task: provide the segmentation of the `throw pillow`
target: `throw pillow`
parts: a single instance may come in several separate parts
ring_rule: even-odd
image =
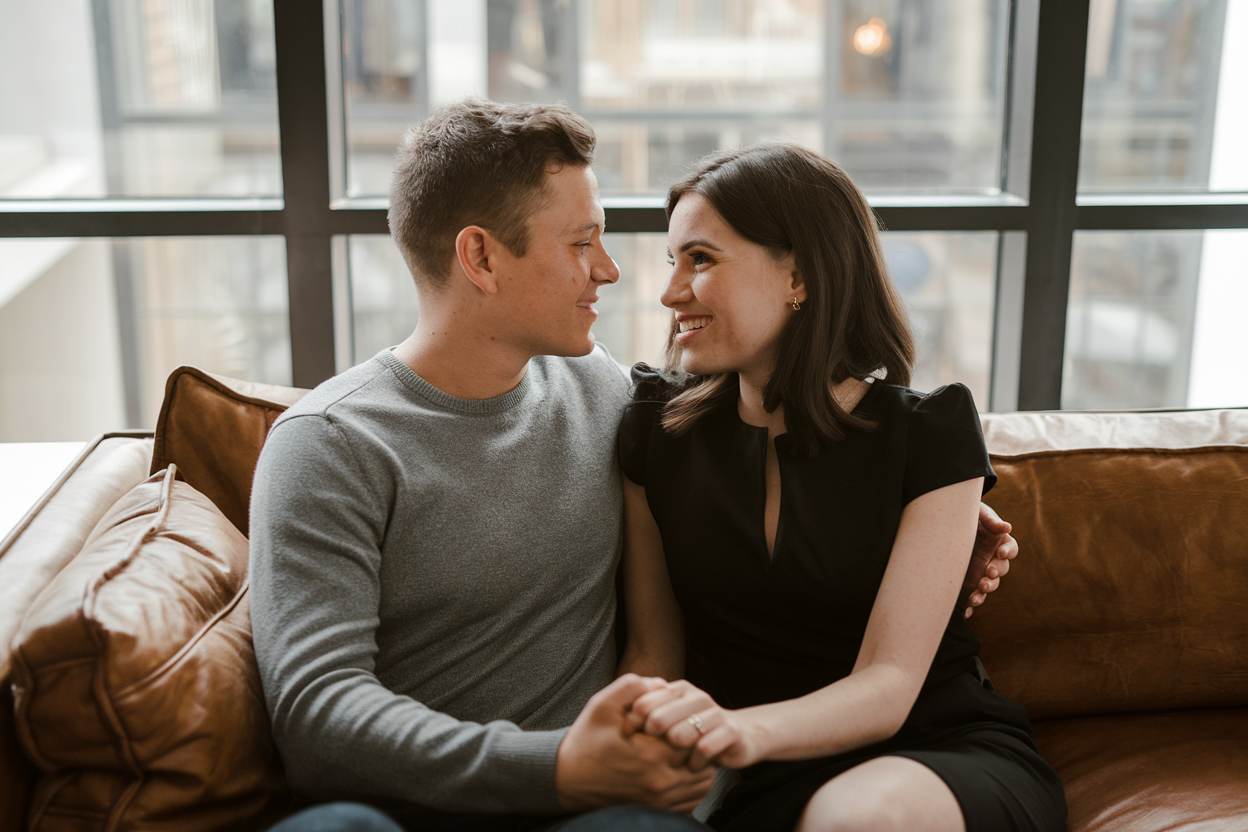
[[[261,828],[273,822],[287,804],[284,780],[272,739],[251,641],[247,589],[248,543],[243,536],[208,499],[180,480],[173,465],[132,489],[102,519],[80,554],[44,589],[24,619],[14,642],[13,659],[16,727],[25,752],[41,771],[29,810],[28,832],[159,830],[186,832]]]

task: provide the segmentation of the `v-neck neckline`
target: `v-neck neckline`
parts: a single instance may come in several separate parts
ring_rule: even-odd
[[[761,467],[762,480],[761,521],[755,527],[760,536],[765,572],[769,575],[773,572],[781,552],[782,535],[784,524],[784,470],[780,441],[784,440],[786,455],[790,440],[786,439],[790,434],[787,430],[771,440],[768,427],[750,424],[741,417],[738,406],[734,403],[731,412],[735,421],[749,433],[756,436],[761,433],[763,457]],[[777,462],[779,470],[779,484],[780,492],[775,535],[769,552],[767,545],[767,454],[771,443],[775,443]],[[877,379],[871,382],[850,411],[850,415],[858,415],[863,404],[881,382]]]

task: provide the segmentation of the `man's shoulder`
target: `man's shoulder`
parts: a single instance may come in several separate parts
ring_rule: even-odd
[[[593,350],[583,357],[536,356],[533,361],[545,375],[567,392],[569,386],[579,389],[592,396],[602,397],[604,402],[615,406],[627,399],[629,383],[626,369],[615,361],[607,349],[602,344],[596,344]]]
[[[398,405],[403,398],[401,393],[402,385],[397,383],[388,367],[375,357],[334,376],[317,386],[284,412],[274,426],[306,417],[316,417],[334,421],[348,417],[351,411],[359,409],[373,409],[387,404]]]

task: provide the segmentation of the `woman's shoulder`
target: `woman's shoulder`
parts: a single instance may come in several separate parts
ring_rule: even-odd
[[[656,368],[643,362],[634,365],[630,373],[630,404],[638,405],[645,404],[665,404],[687,389],[696,377],[679,372]]]
[[[631,379],[630,398],[624,410],[617,437],[617,450],[619,462],[626,476],[636,484],[644,485],[646,467],[652,435],[663,407],[688,387],[688,380],[680,375],[639,363],[632,368],[630,375]]]
[[[871,386],[876,395],[872,396],[871,401],[888,408],[908,414],[921,413],[940,413],[952,411],[975,410],[975,405],[972,393],[966,385],[959,382],[954,382],[940,386],[929,392],[924,392],[900,385],[875,380]]]

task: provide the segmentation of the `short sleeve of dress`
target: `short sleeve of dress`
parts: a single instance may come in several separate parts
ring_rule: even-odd
[[[936,489],[978,477],[984,477],[983,494],[995,485],[997,478],[990,464],[978,414],[970,390],[962,384],[950,384],[937,389],[921,399],[910,415],[906,469],[903,488],[905,503]]]
[[[664,404],[669,401],[674,391],[672,383],[665,379],[658,371],[642,362],[632,368],[631,375],[632,387],[629,402],[624,411],[617,438],[617,454],[621,469],[628,479],[638,485],[644,485],[646,462],[652,432]]]

